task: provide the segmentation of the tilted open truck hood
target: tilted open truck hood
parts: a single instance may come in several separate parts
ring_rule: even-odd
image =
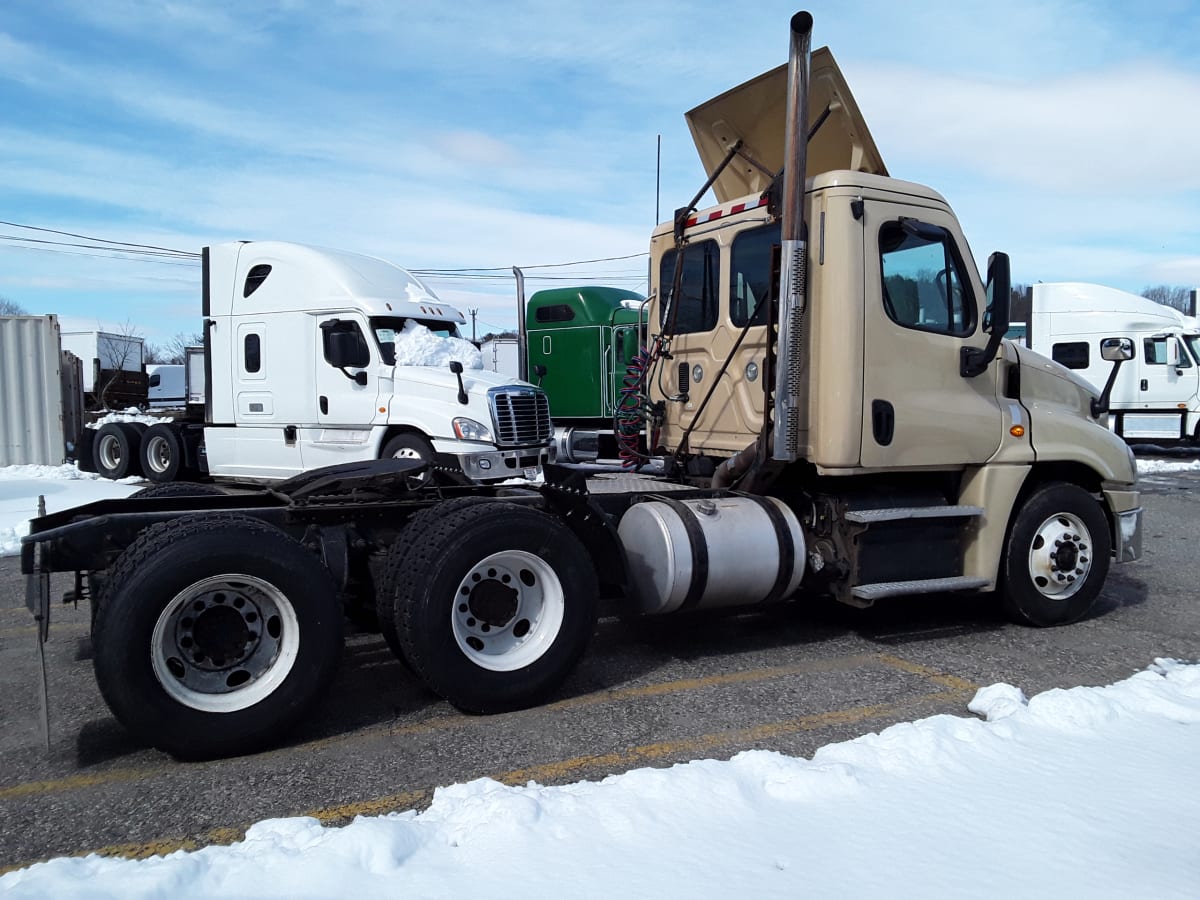
[[[711,175],[737,140],[743,140],[743,151],[770,171],[770,176],[737,156],[712,185],[718,204],[765,190],[784,164],[787,90],[787,67],[786,63],[704,103],[684,114],[707,174]],[[887,169],[854,99],[829,49],[821,47],[811,55],[809,96],[810,128],[829,107],[830,114],[808,145],[807,177],[841,168],[887,176]]]

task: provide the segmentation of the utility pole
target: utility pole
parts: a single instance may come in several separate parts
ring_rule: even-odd
[[[468,309],[472,319],[472,342],[476,342],[476,317],[478,312],[478,308],[473,309]]]

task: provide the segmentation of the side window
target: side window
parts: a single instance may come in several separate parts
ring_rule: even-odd
[[[1180,368],[1188,368],[1192,365],[1188,355],[1180,345],[1177,339],[1171,336],[1157,336],[1144,339],[1145,362],[1149,365],[1169,365],[1171,349],[1170,345],[1174,343],[1174,352],[1176,360],[1174,365]]]
[[[1073,369],[1083,369],[1089,367],[1089,346],[1087,342],[1065,342],[1052,345],[1052,359],[1065,367]]]
[[[260,264],[252,267],[249,271],[246,278],[243,290],[243,297],[247,298],[257,290],[267,278],[271,271],[271,266],[268,264]]]
[[[660,305],[660,325],[666,326],[667,310],[674,306],[675,332],[680,334],[712,331],[718,321],[719,274],[719,247],[713,239],[687,244],[681,251],[671,250],[663,255],[660,266],[660,294],[663,299]],[[672,297],[677,252],[683,252],[682,275],[678,300]]]
[[[889,317],[898,324],[905,327],[957,336],[969,335],[975,330],[975,305],[951,235],[944,228],[918,223],[910,228],[897,221],[883,224],[879,237],[883,290],[882,302]]]
[[[756,324],[765,324],[769,313],[769,299],[777,288],[772,269],[773,248],[781,243],[781,225],[777,223],[741,232],[737,235],[732,243],[730,273],[730,319],[735,326],[745,326],[753,318]]]
[[[356,321],[335,319],[320,323],[324,360],[334,366],[360,368],[369,365],[370,361],[369,347],[361,329]]]
[[[575,320],[575,313],[571,306],[567,304],[556,304],[548,306],[538,307],[535,311],[535,321],[539,323],[562,322]]]
[[[258,373],[261,369],[262,358],[261,351],[261,338],[259,334],[251,333],[245,335],[243,343],[243,365],[245,373]]]

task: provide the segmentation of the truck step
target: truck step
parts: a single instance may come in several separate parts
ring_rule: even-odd
[[[865,601],[872,601],[895,596],[978,589],[987,585],[989,580],[981,577],[963,576],[875,583],[855,586],[852,590],[852,596]]]
[[[977,506],[953,505],[903,507],[847,511],[845,517],[846,521],[864,524],[872,524],[922,518],[971,518],[983,516],[984,508]]]

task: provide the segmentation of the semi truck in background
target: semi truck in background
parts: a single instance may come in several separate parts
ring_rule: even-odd
[[[151,364],[146,367],[148,389],[147,406],[152,409],[182,408],[185,404],[185,366],[181,364]]]
[[[556,459],[567,463],[620,459],[626,467],[636,467],[648,459],[643,431],[644,413],[639,404],[638,388],[646,343],[647,303],[641,294],[611,287],[595,286],[568,287],[537,291],[524,303],[524,281],[518,269],[518,298],[522,324],[518,338],[518,365],[522,377],[547,391],[555,433]]]
[[[144,339],[138,336],[106,331],[95,330],[91,331],[62,331],[61,336],[61,349],[72,353],[82,360],[83,386],[87,408],[94,410],[146,405],[148,397],[148,381],[144,361]]]
[[[79,458],[107,478],[141,474],[156,484],[205,476],[253,482],[278,481],[321,466],[391,457],[410,458],[430,464],[423,476],[482,482],[536,477],[550,454],[551,424],[544,390],[485,370],[478,352],[458,331],[464,317],[404,269],[379,259],[338,251],[280,242],[230,242],[203,249],[203,366],[188,361],[189,416],[160,424],[109,423],[89,434]]]
[[[387,643],[415,676],[459,709],[484,714],[538,704],[557,690],[589,644],[603,596],[633,615],[658,616],[719,607],[761,609],[822,594],[861,607],[907,594],[992,592],[1015,621],[1041,627],[1076,621],[1091,609],[1112,564],[1139,558],[1143,523],[1132,451],[1102,423],[1108,398],[1070,370],[1008,340],[1009,259],[995,252],[981,279],[953,210],[937,191],[890,176],[830,52],[809,50],[812,17],[802,11],[791,19],[789,62],[693,110],[687,116],[709,178],[702,190],[650,236],[649,351],[633,391],[655,451],[667,461],[662,474],[589,477],[582,469],[549,464],[543,485],[417,485],[424,459],[382,459],[309,471],[252,494],[211,494],[211,486],[160,485],[142,497],[98,503],[34,520],[21,548],[29,601],[44,641],[50,614],[50,572],[75,573],[69,599],[92,599],[94,667],[101,692],[117,718],[140,739],[183,757],[244,753],[271,743],[306,715],[331,679],[340,652],[342,613],[365,606],[374,612]],[[210,391],[211,424],[203,427],[210,460],[240,438],[241,418],[274,414],[286,403],[261,385],[280,352],[304,361],[300,394],[327,399],[333,416],[346,382],[386,397],[385,345],[404,314],[436,323],[423,296],[416,312],[382,307],[405,296],[358,300],[367,310],[314,304],[303,333],[281,349],[269,331],[271,304],[254,299],[278,273],[282,296],[308,296],[306,281],[251,244],[209,255],[209,367],[233,373],[230,391]],[[1115,366],[1133,357],[1129,339],[1103,341],[1099,354]],[[441,371],[421,369],[434,387],[451,391],[444,415],[452,415],[455,383]],[[313,440],[285,431],[262,430],[262,441]],[[469,382],[459,394],[491,397],[487,382]],[[711,185],[717,205],[697,208]]]
[[[1103,342],[1122,337],[1132,342],[1133,357],[1116,372],[1110,391],[1108,426],[1128,441],[1169,443],[1200,440],[1200,321],[1173,308],[1133,294],[1095,284],[1077,283],[1034,284],[1026,339],[1029,347],[1086,379],[1098,392],[1114,372],[1101,353]]]

